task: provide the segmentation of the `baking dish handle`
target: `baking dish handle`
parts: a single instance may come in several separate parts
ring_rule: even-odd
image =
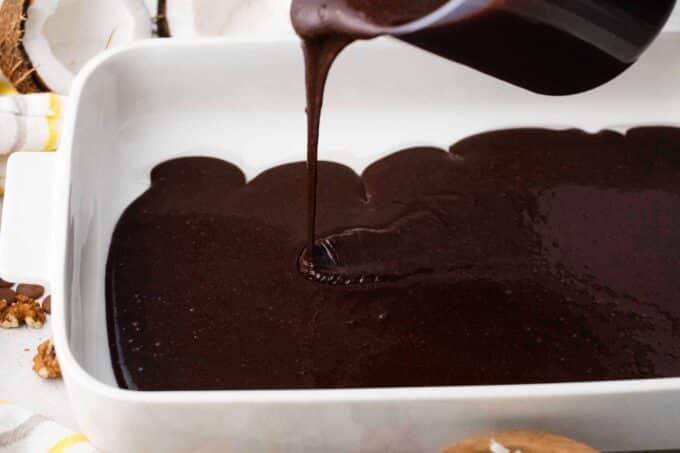
[[[52,220],[54,169],[56,161],[56,154],[51,152],[19,152],[11,155],[8,161],[4,200],[0,230],[0,277],[8,281],[38,283],[48,282],[49,253],[52,239]]]

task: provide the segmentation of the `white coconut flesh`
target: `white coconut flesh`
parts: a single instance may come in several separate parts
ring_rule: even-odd
[[[266,35],[273,36],[292,35],[293,31],[289,20],[290,0],[166,0],[166,18],[171,36],[179,38],[244,35]]]
[[[86,62],[102,51],[137,40],[151,37],[151,22],[149,13],[141,0],[34,0],[26,13],[27,18],[24,29],[23,47],[38,75],[52,91],[63,94],[68,94],[73,78]]]

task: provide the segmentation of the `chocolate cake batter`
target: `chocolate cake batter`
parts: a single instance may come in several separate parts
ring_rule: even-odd
[[[680,129],[642,127],[623,136],[612,131],[591,135],[578,131],[508,130],[471,137],[446,150],[427,148],[404,150],[372,164],[361,177],[343,165],[320,162],[318,243],[331,253],[322,256],[320,275],[339,284],[364,279],[364,284],[334,285],[310,281],[299,273],[295,263],[308,238],[304,220],[306,168],[304,162],[273,168],[246,184],[240,170],[227,162],[206,158],[189,158],[165,162],[153,170],[151,187],[125,211],[113,235],[107,270],[108,321],[114,368],[121,387],[146,390],[277,389],[530,383],[680,376]]]

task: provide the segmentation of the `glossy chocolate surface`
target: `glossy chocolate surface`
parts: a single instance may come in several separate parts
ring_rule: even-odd
[[[429,148],[405,150],[373,163],[360,177],[344,165],[320,162],[317,243],[321,252],[313,281],[298,273],[297,260],[307,243],[305,163],[275,167],[246,184],[240,170],[227,162],[205,158],[188,158],[161,163],[152,173],[152,187],[127,209],[114,232],[108,263],[107,284],[109,335],[117,379],[126,388],[150,390],[335,388],[560,382],[680,376],[680,129],[640,127],[623,136],[612,131],[591,135],[578,131],[512,130],[477,135],[452,146],[451,152]]]

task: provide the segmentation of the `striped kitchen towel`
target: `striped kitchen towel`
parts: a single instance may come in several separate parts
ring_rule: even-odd
[[[33,93],[35,94],[13,95],[8,95],[0,97],[0,112],[32,117],[54,117],[58,118],[62,116],[62,107],[64,103],[64,97],[50,93]]]
[[[96,453],[96,451],[82,434],[75,433],[59,425],[53,421],[43,416],[35,414],[20,407],[5,401],[0,401],[0,453]]]
[[[25,95],[11,94],[0,97],[0,198],[4,193],[6,164],[7,158],[11,153],[19,151],[55,151],[58,145],[61,133],[63,108],[67,98],[50,93],[38,93]],[[2,82],[0,82],[0,93],[2,93]]]
[[[61,131],[63,108],[65,98],[51,93],[39,93],[24,95],[12,95],[0,97],[0,155],[9,154],[18,151],[56,151]]]
[[[19,151],[55,151],[58,144],[59,135],[61,128],[61,118],[37,117],[30,117],[0,112],[0,155],[4,155]]]

